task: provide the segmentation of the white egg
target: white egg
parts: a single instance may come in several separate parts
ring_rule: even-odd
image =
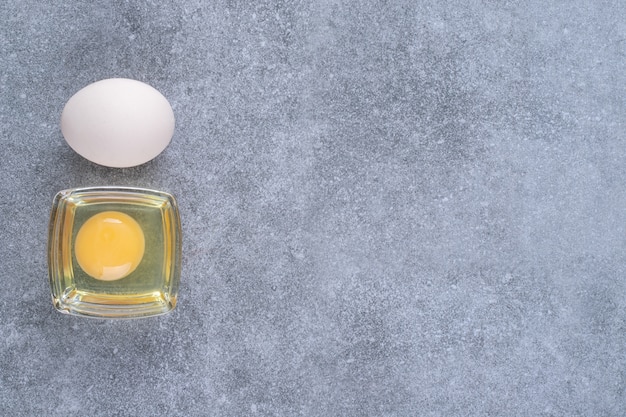
[[[61,128],[63,135],[69,146],[82,156],[94,163],[110,167],[130,167],[142,164],[151,160],[161,153],[169,144],[174,133],[175,119],[171,106],[165,97],[153,87],[135,80],[116,78],[98,81],[83,88],[69,99],[61,115]]]

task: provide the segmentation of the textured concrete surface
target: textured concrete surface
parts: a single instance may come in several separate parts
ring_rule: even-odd
[[[626,416],[626,4],[622,1],[491,2],[389,1],[248,2],[242,1],[8,1],[0,2],[0,153],[2,296],[0,300],[0,414],[10,416]],[[130,185],[167,190],[178,197],[184,228],[184,261],[179,305],[171,315],[132,321],[98,321],[57,314],[50,303],[46,259],[47,224],[52,197],[59,189],[95,185]],[[76,155],[64,142],[57,123],[64,103],[74,92],[95,80],[125,76],[150,83],[172,102],[178,122],[173,143],[160,157],[141,167],[119,170],[96,166]]]

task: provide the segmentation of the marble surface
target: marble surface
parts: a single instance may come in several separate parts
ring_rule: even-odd
[[[392,1],[110,1],[0,1],[0,153],[2,297],[0,301],[0,415],[14,416],[626,416],[626,4],[622,1],[488,2]],[[51,305],[47,274],[46,241],[51,199],[61,188],[124,184],[173,192],[180,205],[184,235],[181,289],[178,307],[168,316],[128,321],[89,320],[58,314]],[[162,155],[143,166],[127,169],[106,169],[80,158],[64,142],[57,121],[69,96],[91,82],[109,77],[126,77],[148,82],[171,101],[178,121],[173,141]]]

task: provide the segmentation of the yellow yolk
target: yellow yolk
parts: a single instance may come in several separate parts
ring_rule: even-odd
[[[105,211],[97,214],[88,219],[81,227],[75,240],[74,249],[77,261],[80,266],[88,275],[99,280],[112,281],[125,277],[135,270],[143,257],[145,245],[145,240],[143,232],[139,224],[129,215],[115,211]]]

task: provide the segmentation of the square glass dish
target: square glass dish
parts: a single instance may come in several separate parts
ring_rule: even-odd
[[[180,279],[181,244],[180,217],[174,196],[163,192],[145,189],[116,187],[74,188],[61,191],[54,198],[49,227],[48,246],[49,279],[54,307],[61,312],[75,315],[105,318],[127,318],[151,316],[169,312],[175,307]]]

